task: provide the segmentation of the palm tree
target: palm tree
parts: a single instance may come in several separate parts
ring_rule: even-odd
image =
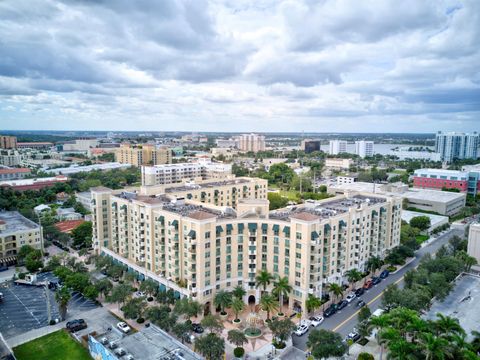
[[[221,315],[225,315],[226,314],[225,309],[226,308],[230,307],[232,300],[232,298],[231,293],[224,290],[220,290],[215,296],[214,300],[215,306],[220,307],[221,311]]]
[[[278,304],[277,300],[271,295],[269,294],[265,294],[261,297],[260,301],[259,306],[260,304],[260,309],[267,312],[267,320],[271,319],[270,318],[270,313],[278,309]]]
[[[65,287],[63,287],[55,293],[55,298],[57,302],[58,303],[60,316],[62,320],[65,320],[66,315],[67,311],[67,307],[68,303],[71,298],[71,296],[70,291]]]
[[[313,312],[317,309],[321,307],[322,303],[321,299],[311,294],[310,293],[306,301],[306,308],[308,313],[312,313]]]
[[[383,351],[384,348],[383,345],[385,341],[381,340],[380,331],[382,329],[386,328],[390,323],[388,319],[384,316],[374,316],[369,319],[370,329],[377,329],[376,338],[379,345],[381,346],[380,351],[380,360],[382,359]]]
[[[224,340],[214,333],[210,333],[206,335],[196,338],[194,346],[195,350],[202,355],[208,360],[215,360],[223,358],[225,346]]]
[[[274,287],[272,293],[276,296],[278,296],[279,300],[280,311],[283,315],[282,309],[284,296],[287,297],[292,290],[292,288],[289,284],[288,278],[286,277],[282,277],[277,280],[279,281],[274,282]]]
[[[362,279],[362,274],[359,270],[355,269],[349,269],[345,274],[349,283],[350,283],[353,291],[355,288],[354,286],[356,282]]]
[[[240,285],[236,286],[232,292],[232,295],[237,298],[242,299],[246,294],[246,292],[244,288]]]
[[[328,285],[328,291],[332,293],[335,297],[337,300],[340,295],[343,299],[343,291],[342,287],[339,284],[333,283],[329,284]]]
[[[231,303],[231,307],[235,314],[235,318],[234,321],[238,321],[238,314],[242,312],[243,311],[245,307],[245,303],[240,298],[236,297],[234,297]]]
[[[447,316],[440,313],[436,313],[438,320],[434,324],[437,331],[437,335],[447,337],[454,334],[459,335],[464,335],[465,332],[459,323],[458,319]]]
[[[371,271],[374,276],[377,269],[380,269],[383,264],[383,262],[380,258],[376,256],[373,256],[369,258],[366,265],[367,269]]]
[[[243,331],[237,330],[233,329],[235,330],[232,330],[228,331],[227,338],[228,341],[238,347],[242,347],[242,345],[248,342],[248,340],[245,335]]]
[[[256,277],[256,283],[257,281],[256,287],[263,287],[263,292],[265,292],[268,285],[272,282],[274,278],[272,274],[271,274],[266,270],[261,270],[257,276]]]
[[[426,360],[444,359],[451,355],[449,347],[449,342],[445,339],[441,337],[437,337],[430,333],[425,333],[421,335],[420,342],[421,349],[422,353],[425,357]]]

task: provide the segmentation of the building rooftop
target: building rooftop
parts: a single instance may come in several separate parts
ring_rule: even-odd
[[[1,231],[2,235],[19,231],[28,230],[39,230],[40,226],[34,222],[28,219],[16,211],[0,211],[0,221],[4,222],[7,228],[3,231]]]
[[[8,168],[6,169],[0,169],[0,174],[8,174],[25,173],[30,173],[31,171],[30,169],[26,168]]]
[[[54,226],[61,232],[65,233],[69,233],[84,222],[86,222],[83,220],[68,220],[64,221],[58,222]]]
[[[217,218],[233,219],[236,218],[236,213],[233,209],[226,207],[224,211],[215,210],[211,208],[205,206],[192,204],[187,204],[180,202],[174,203],[170,202],[170,203],[164,205],[163,210],[171,212],[177,214],[181,216],[189,217],[198,220],[203,220],[216,217]]]
[[[237,178],[235,179],[210,182],[194,183],[178,186],[170,187],[165,190],[166,193],[182,192],[186,191],[190,191],[196,189],[205,189],[218,187],[227,185],[231,185],[246,184],[252,182],[252,179],[242,178]]]
[[[466,198],[466,193],[460,193],[445,191],[434,190],[418,189],[413,188],[401,195],[405,197],[410,199],[425,200],[443,202],[447,202],[456,200],[460,198]]]
[[[459,320],[460,324],[467,333],[467,339],[471,339],[471,330],[478,330],[478,324],[480,324],[480,277],[475,275],[466,274],[457,279],[454,287],[448,296],[442,301],[435,301],[428,312],[425,317],[427,319],[435,319],[437,313],[456,318]]]
[[[431,175],[440,175],[461,176],[465,176],[469,175],[466,172],[457,170],[435,169],[437,168],[426,168],[422,169],[419,169],[415,170],[414,174],[416,175],[424,173],[424,174]]]

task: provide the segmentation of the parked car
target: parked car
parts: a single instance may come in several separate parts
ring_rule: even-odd
[[[311,321],[308,319],[303,319],[300,323],[300,325],[304,325],[308,327],[312,326],[311,325]]]
[[[127,333],[130,332],[131,328],[124,322],[120,322],[118,323],[117,324],[117,328],[123,332],[123,333]]]
[[[324,320],[325,319],[321,316],[314,316],[309,318],[310,322],[311,320],[311,325],[312,327],[316,327],[320,325]]]
[[[372,277],[372,284],[375,285],[379,284],[382,280],[381,278],[377,277]]]
[[[387,270],[383,270],[380,275],[380,278],[383,279],[387,278],[389,275],[389,271]]]
[[[204,332],[204,330],[202,326],[200,324],[196,323],[192,323],[192,328],[193,332],[200,334]]]
[[[110,349],[115,349],[119,346],[118,345],[116,342],[112,341],[111,341],[108,346]]]
[[[361,288],[356,289],[355,291],[355,295],[358,297],[359,297],[364,294],[365,290],[362,286]]]
[[[372,286],[373,288],[373,284],[371,279],[367,280],[363,286],[364,289],[367,290],[371,288]]]
[[[301,336],[308,332],[309,327],[306,325],[298,325],[294,332],[296,334],[294,335]]]
[[[75,319],[77,320],[73,320],[66,323],[66,329],[73,333],[74,332],[87,328],[87,324],[84,319]]]
[[[0,302],[2,302],[4,297],[3,295],[4,294],[0,292]]]
[[[337,312],[337,306],[336,304],[332,304],[324,311],[323,315],[326,319],[327,318],[333,315]]]
[[[350,303],[356,298],[356,294],[353,292],[352,292],[346,296],[345,300],[349,303]]]
[[[364,301],[361,299],[357,301],[356,306],[356,307],[360,307],[360,308],[366,305],[365,301]]]
[[[119,348],[114,352],[117,356],[121,356],[120,357],[126,354],[126,352],[123,348]]]
[[[347,339],[349,339],[353,341],[354,342],[359,341],[361,337],[359,333],[355,330],[352,331],[352,332],[347,335]]]
[[[337,311],[342,309],[346,307],[348,305],[348,301],[344,300],[341,300],[337,305]]]

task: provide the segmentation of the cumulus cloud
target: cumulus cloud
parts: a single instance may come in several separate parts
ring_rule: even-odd
[[[48,0],[35,2],[25,0],[0,1],[0,124],[2,128],[71,129],[114,129],[262,131],[432,131],[437,129],[476,130],[480,111],[480,4],[477,0],[385,1],[328,0],[320,1],[229,0],[101,1]]]

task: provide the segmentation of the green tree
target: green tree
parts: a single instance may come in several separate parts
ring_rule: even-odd
[[[174,310],[177,314],[184,315],[186,316],[189,321],[191,318],[196,316],[201,312],[202,308],[201,304],[194,300],[186,297],[176,301],[174,308]]]
[[[236,329],[228,331],[227,338],[228,341],[233,344],[237,347],[241,347],[245,344],[249,342],[245,335],[243,331],[237,330]]]
[[[335,299],[338,299],[339,297],[343,297],[343,288],[338,284],[334,283],[330,283],[329,285],[328,283],[328,291],[334,295]]]
[[[140,291],[144,292],[149,295],[152,296],[156,296],[156,294],[158,291],[158,283],[153,280],[149,279],[147,279],[141,283],[140,286]]]
[[[277,296],[279,300],[280,312],[283,313],[282,309],[284,301],[284,297],[288,297],[289,294],[292,290],[292,286],[290,286],[289,281],[287,277],[281,277],[276,281],[275,282],[274,281],[272,295]]]
[[[43,263],[41,259],[42,258],[42,254],[40,250],[35,250],[33,251],[28,253],[25,258],[25,265],[26,269],[30,272],[35,272],[39,270],[39,269],[43,267]]]
[[[282,349],[285,345],[285,343],[291,335],[292,331],[295,329],[295,325],[290,318],[285,318],[281,320],[277,319],[269,321],[268,326],[272,332],[273,335],[277,342]]]
[[[71,234],[73,241],[74,246],[85,247],[90,247],[92,244],[92,223],[93,222],[87,221],[78,226],[73,230],[72,230]]]
[[[369,258],[366,264],[366,268],[374,274],[375,274],[376,270],[380,269],[383,264],[382,260],[378,257],[377,256],[373,256]]]
[[[437,337],[430,333],[425,333],[421,335],[419,342],[422,354],[424,355],[426,360],[442,360],[448,358],[451,354],[450,347],[448,342],[445,338]]]
[[[436,313],[437,319],[434,325],[438,335],[448,336],[453,335],[465,335],[465,332],[461,326],[458,319],[447,316],[440,313]]]
[[[104,278],[95,283],[95,286],[98,292],[101,294],[106,298],[109,294],[113,287],[112,283],[106,278]]]
[[[60,288],[55,294],[55,298],[59,308],[59,313],[62,320],[65,320],[66,316],[68,303],[71,298],[71,296],[70,291],[65,287]]]
[[[23,245],[19,250],[17,254],[17,257],[20,261],[25,259],[30,253],[35,252],[35,250],[32,246],[28,245]]]
[[[363,352],[361,353],[357,356],[357,360],[373,360],[375,359],[373,355],[369,353]]]
[[[166,331],[170,331],[175,325],[177,321],[177,318],[175,314],[171,314],[173,313],[168,305],[162,305],[160,306],[153,306],[148,308],[145,312],[145,316],[153,323],[158,326],[162,329]]]
[[[192,326],[191,322],[183,322],[181,323],[177,323],[172,327],[172,331],[177,338],[182,342],[182,344],[189,341],[190,339],[190,335],[192,330]]]
[[[265,292],[267,287],[274,279],[273,275],[269,273],[269,272],[265,270],[261,270],[256,277],[256,288],[261,287],[263,288],[263,292]]]
[[[362,322],[369,319],[371,315],[371,311],[368,306],[365,306],[361,308],[358,314],[358,318],[359,322]]]
[[[221,291],[217,292],[214,298],[214,302],[217,307],[221,309],[221,314],[225,316],[226,313],[225,309],[230,307],[231,305],[232,299],[232,295],[231,293],[224,290],[219,290]]]
[[[91,284],[84,288],[82,293],[86,298],[94,300],[98,297],[99,293],[99,292],[95,286]]]
[[[220,332],[223,330],[223,326],[221,321],[219,317],[218,316],[209,314],[204,317],[201,321],[201,323],[202,327],[203,327],[211,332]]]
[[[269,192],[267,195],[269,202],[269,209],[271,210],[275,210],[280,208],[284,208],[288,203],[288,199],[280,195],[279,193]]]
[[[200,353],[202,355],[208,360],[214,360],[223,359],[225,344],[224,340],[214,333],[210,333],[204,336],[196,338],[194,346],[196,352]]]
[[[108,299],[109,302],[115,303],[119,303],[123,305],[126,301],[132,295],[133,289],[130,285],[126,284],[121,284],[116,286],[112,289],[110,297]]]
[[[140,298],[130,298],[121,308],[125,317],[129,319],[134,319],[138,318],[142,316],[143,309],[146,307],[146,303],[143,297],[138,297]]]
[[[232,295],[237,298],[242,299],[246,294],[246,292],[244,288],[240,285],[237,285],[232,292]]]
[[[245,303],[240,298],[236,297],[234,297],[231,303],[231,307],[235,315],[235,320],[239,321],[238,320],[238,314],[242,312],[245,308]]]
[[[424,231],[428,229],[431,225],[431,221],[429,217],[427,216],[415,216],[417,217],[413,217],[410,221],[410,226],[420,229],[422,231]]]
[[[265,293],[261,296],[259,304],[260,308],[260,309],[266,312],[267,312],[267,320],[271,319],[270,318],[270,312],[278,310],[278,303],[276,299],[271,295],[267,293]]]
[[[323,329],[315,329],[310,332],[307,342],[307,347],[311,350],[312,356],[316,359],[325,359],[331,357],[340,357],[344,355],[347,350],[347,346],[343,343],[341,335],[332,331],[327,330]]]
[[[352,288],[353,289],[355,289],[355,283],[363,278],[362,274],[359,270],[355,269],[350,269],[345,273],[346,277]]]
[[[282,184],[289,184],[295,176],[295,172],[285,163],[281,163],[277,164],[274,164],[270,166],[268,174],[269,176],[269,182],[273,183]]]
[[[317,297],[312,294],[309,294],[307,299],[306,302],[306,308],[308,313],[311,313],[318,309],[322,306],[322,302],[320,298]]]

